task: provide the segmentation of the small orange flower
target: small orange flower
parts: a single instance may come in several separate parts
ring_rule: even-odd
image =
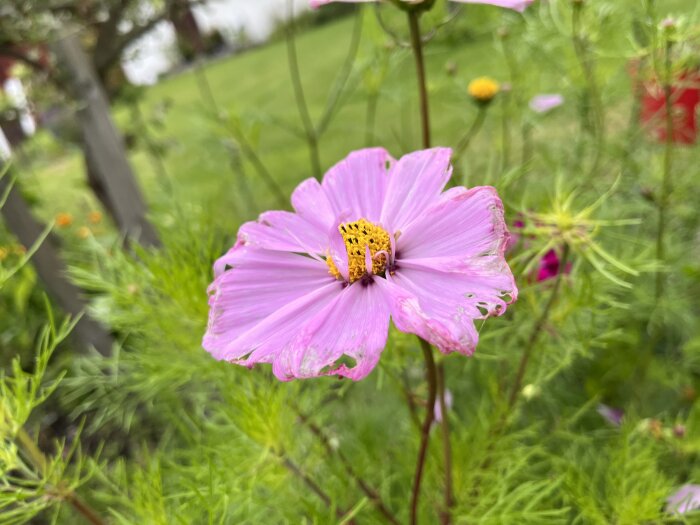
[[[87,226],[83,226],[79,228],[77,232],[77,236],[81,239],[87,239],[91,234],[91,230]]]
[[[102,215],[101,212],[94,210],[96,211],[91,211],[88,215],[88,219],[90,223],[95,224],[96,224],[100,223],[102,219]]]
[[[70,213],[61,212],[56,215],[55,221],[57,226],[61,228],[65,228],[71,226],[73,222],[73,217]]]

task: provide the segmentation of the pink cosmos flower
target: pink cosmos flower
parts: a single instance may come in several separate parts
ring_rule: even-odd
[[[329,170],[321,183],[309,178],[300,184],[290,197],[295,212],[271,211],[240,227],[236,244],[214,264],[215,280],[209,288],[210,320],[202,345],[217,359],[251,367],[257,363],[271,363],[274,374],[282,380],[333,374],[359,381],[374,368],[386,343],[390,317],[399,330],[420,336],[445,353],[473,354],[479,336],[473,321],[502,313],[517,298],[517,288],[504,256],[508,235],[501,201],[493,187],[457,188],[442,191],[451,174],[451,149],[437,148],[414,152],[396,161],[382,148],[358,150]]]
[[[668,498],[667,501],[666,511],[672,513],[681,514],[685,514],[697,509],[700,508],[700,485],[692,484],[686,484]]]
[[[534,97],[530,100],[529,105],[530,109],[537,113],[545,113],[557,107],[561,106],[564,102],[564,97],[559,94],[542,94]]]
[[[522,13],[534,0],[451,0],[457,2],[475,4],[484,4],[513,9]],[[381,0],[310,0],[310,6],[314,8],[334,2],[355,3],[375,2]],[[422,0],[400,0],[410,4],[418,4],[422,2]]]
[[[537,276],[537,281],[540,282],[556,277],[562,270],[565,275],[571,273],[572,266],[570,262],[566,264],[566,267],[562,269],[561,266],[559,257],[555,249],[551,249],[541,258]]]

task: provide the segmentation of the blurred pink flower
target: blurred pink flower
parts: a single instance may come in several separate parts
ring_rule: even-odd
[[[612,425],[618,427],[621,425],[622,419],[624,416],[624,411],[620,409],[616,408],[603,404],[598,404],[597,411],[602,418]]]
[[[563,96],[559,94],[542,94],[534,97],[530,100],[529,105],[530,109],[537,113],[545,113],[557,107],[561,106],[564,102]]]
[[[420,336],[444,353],[472,354],[479,338],[473,321],[502,313],[517,297],[517,288],[504,256],[508,235],[501,201],[493,187],[457,188],[442,191],[451,175],[451,149],[437,148],[411,153],[396,161],[382,148],[357,150],[327,172],[321,184],[313,178],[302,182],[291,195],[294,212],[271,211],[240,227],[236,244],[214,264],[215,279],[209,288],[209,324],[202,344],[215,358],[250,367],[257,363],[271,363],[274,374],[282,380],[333,374],[359,381],[375,367],[385,346],[390,317],[399,330]]]
[[[443,416],[439,398],[435,400],[434,413],[434,421],[437,423],[442,423]],[[445,402],[446,408],[448,412],[452,408],[453,402],[453,397],[451,392],[449,389],[445,389]]]
[[[536,271],[536,275],[531,275],[530,278],[540,282],[544,281],[557,276],[560,271],[560,260],[556,249],[553,248],[546,252],[539,261],[539,265]],[[512,226],[513,230],[507,243],[506,249],[507,253],[516,248],[521,242],[523,235],[522,231],[525,227],[525,222],[520,218],[512,221]],[[572,263],[568,262],[563,270],[565,274],[569,274],[572,269]],[[525,236],[522,246],[527,247],[530,243],[531,236]]]
[[[475,4],[484,4],[513,9],[522,13],[534,0],[451,0],[457,2]],[[375,2],[381,0],[310,0],[310,6],[314,8],[331,3],[337,2],[350,3],[356,3]],[[422,3],[422,0],[400,0],[409,4],[418,4]]]
[[[686,484],[668,498],[667,501],[666,511],[671,513],[680,514],[684,514],[700,508],[700,485],[690,484]]]
[[[566,264],[566,267],[562,270],[560,267],[560,260],[556,250],[555,249],[551,249],[541,258],[536,281],[541,282],[557,276],[562,271],[566,274],[571,273],[572,266],[570,262]]]

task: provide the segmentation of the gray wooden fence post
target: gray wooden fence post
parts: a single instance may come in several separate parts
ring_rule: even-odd
[[[81,290],[68,280],[66,267],[59,254],[57,239],[50,234],[40,245],[31,260],[39,277],[43,282],[47,291],[64,311],[72,315],[83,313],[87,304],[81,295]],[[44,232],[44,226],[35,219],[16,185],[11,190],[6,202],[0,210],[9,229],[25,247],[31,248]],[[110,355],[114,340],[106,328],[87,315],[83,315],[73,330],[74,335],[84,346],[91,346],[104,355]],[[9,183],[7,175],[0,179],[0,195],[4,194]]]
[[[89,59],[82,48],[77,34],[72,32],[52,42],[51,47],[56,57],[62,79],[69,88],[78,106],[77,116],[82,133],[83,145],[90,178],[90,184],[96,191],[122,232],[146,246],[155,246],[159,244],[157,233],[146,217],[146,207],[127,157],[122,137],[114,125],[106,96]]]

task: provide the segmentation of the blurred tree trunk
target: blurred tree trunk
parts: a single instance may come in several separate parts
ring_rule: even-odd
[[[176,33],[178,48],[182,56],[186,61],[190,61],[194,59],[205,52],[206,45],[202,34],[188,0],[174,0],[168,7],[168,17]]]
[[[66,267],[59,254],[57,238],[50,234],[41,244],[31,259],[39,277],[43,282],[47,291],[65,312],[74,316],[83,313],[87,305],[86,301],[82,298],[80,289],[68,280]],[[7,200],[0,210],[8,228],[26,248],[33,247],[46,228],[35,219],[16,185],[10,192]],[[87,315],[83,315],[75,327],[73,334],[86,348],[91,346],[104,355],[110,355],[114,340],[105,327]],[[0,195],[6,190],[9,177],[5,176],[0,181]]]
[[[77,113],[85,156],[89,183],[121,231],[147,246],[159,245],[157,233],[146,217],[146,207],[127,158],[123,141],[113,122],[108,102],[90,61],[82,48],[77,35],[70,34],[53,42],[52,48],[56,57],[59,70],[74,99],[79,105]]]

